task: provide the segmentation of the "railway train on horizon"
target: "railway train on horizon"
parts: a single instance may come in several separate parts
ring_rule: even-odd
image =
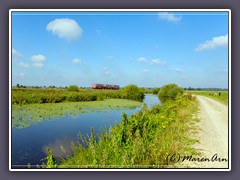
[[[116,90],[120,89],[119,85],[115,85],[105,84],[98,84],[94,83],[93,85],[92,83],[92,89],[109,89]]]

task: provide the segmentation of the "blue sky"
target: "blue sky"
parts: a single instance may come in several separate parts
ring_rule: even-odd
[[[20,84],[28,86],[47,86],[51,85],[60,86],[78,85],[80,87],[89,87],[94,83],[118,84],[122,87],[131,84],[135,84],[141,87],[160,87],[166,84],[175,83],[182,87],[205,87],[228,88],[228,12],[12,12],[12,85]]]

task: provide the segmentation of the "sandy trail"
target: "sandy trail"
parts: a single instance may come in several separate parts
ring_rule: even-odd
[[[193,146],[197,149],[203,154],[200,156],[194,158],[207,158],[201,162],[197,161],[191,161],[187,160],[183,162],[183,165],[193,168],[228,168],[228,106],[209,98],[201,96],[196,96],[199,102],[199,112],[198,117],[201,121],[197,123],[198,128],[198,132],[193,136],[200,141]]]

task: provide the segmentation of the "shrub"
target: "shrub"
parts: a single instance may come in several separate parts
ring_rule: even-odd
[[[76,85],[72,85],[68,87],[67,90],[70,91],[78,92],[79,90],[78,86]]]
[[[161,88],[153,88],[152,91],[153,94],[158,94],[158,93],[160,89]]]
[[[166,102],[168,100],[175,100],[175,98],[176,98],[178,94],[183,94],[183,89],[179,87],[175,84],[168,84],[164,86],[159,90],[158,95],[159,98],[162,103]]]
[[[135,85],[132,84],[127,86],[123,89],[123,94],[124,98],[132,100],[141,101],[142,101],[144,97],[144,92],[143,94],[142,90]]]

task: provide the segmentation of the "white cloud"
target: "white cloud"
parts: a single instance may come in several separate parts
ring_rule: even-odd
[[[22,53],[21,53],[15,49],[13,47],[12,49],[12,58],[14,61],[18,61],[19,58],[23,56]]]
[[[33,62],[33,67],[40,68],[44,67],[44,62],[46,59],[47,58],[43,55],[39,54],[40,55],[33,55],[31,58],[31,59]]]
[[[23,62],[19,62],[17,65],[17,66],[26,68],[29,67],[29,64]]]
[[[24,73],[20,72],[21,73],[17,73],[13,74],[17,77],[22,78],[26,75]]]
[[[142,57],[138,58],[138,61],[141,62],[148,62],[145,57]]]
[[[165,20],[169,22],[180,22],[182,18],[181,16],[177,16],[171,13],[166,12],[162,12],[158,14],[159,18],[163,20]]]
[[[139,57],[141,58],[136,59],[140,62],[151,64],[160,65],[165,65],[166,63],[166,62],[159,60],[161,59],[155,58],[157,59],[148,60],[144,57]]]
[[[49,31],[53,33],[54,35],[58,35],[61,38],[65,39],[69,41],[73,41],[77,39],[81,36],[83,31],[76,21],[72,19],[64,18],[62,19],[56,19],[48,23],[47,28],[46,26],[47,31]]]
[[[174,70],[180,73],[184,72],[181,68],[177,68]]]
[[[18,56],[22,56],[22,54],[16,50],[17,49],[12,48],[12,54]]]
[[[43,62],[47,59],[46,58],[45,56],[40,54],[41,55],[33,55],[31,58],[33,62]]]
[[[164,65],[167,63],[163,61],[161,61],[161,60],[157,58],[158,59],[152,59],[150,62],[151,64]]]
[[[144,69],[143,71],[144,73],[148,73],[150,71],[148,69]]]
[[[40,68],[44,67],[44,63],[40,62],[35,62],[37,63],[33,63],[33,67]]]
[[[212,49],[220,47],[227,47],[228,45],[228,34],[224,35],[226,36],[222,36],[214,37],[210,40],[208,40],[203,43],[198,45],[198,46],[195,50],[195,51],[199,51],[197,52],[209,49]]]
[[[72,60],[72,63],[75,64],[81,64],[82,62],[82,60],[77,58],[76,58]]]

